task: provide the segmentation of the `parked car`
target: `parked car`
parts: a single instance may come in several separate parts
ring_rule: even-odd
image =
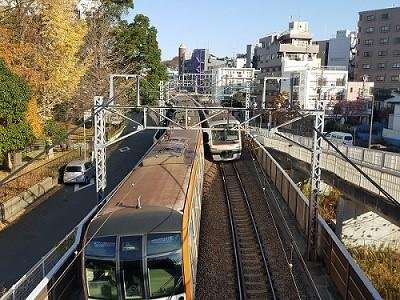
[[[95,169],[93,165],[90,161],[78,160],[71,162],[67,164],[64,171],[63,180],[64,183],[89,183],[91,178],[94,177],[95,173]]]
[[[353,137],[350,133],[338,132],[331,132],[327,134],[326,135],[325,137],[332,142],[337,143],[335,144],[353,145]]]

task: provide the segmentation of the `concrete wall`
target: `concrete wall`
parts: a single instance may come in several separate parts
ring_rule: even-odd
[[[326,170],[335,174],[339,177],[353,184],[376,194],[381,195],[381,193],[372,184],[347,162],[338,155],[333,153],[323,152],[321,159],[321,167]],[[360,163],[356,162],[357,165],[387,192],[400,203],[400,173],[380,167],[369,166],[369,163]],[[257,138],[263,145],[286,153],[295,158],[308,163],[311,163],[311,154],[308,150],[287,141],[283,141],[261,136]],[[374,157],[367,157],[373,153],[368,152],[364,153],[364,158],[369,161],[376,157],[380,162],[383,158],[372,156]]]
[[[319,215],[318,220],[318,243],[317,248],[318,256],[324,263],[330,277],[336,286],[339,293],[344,299],[381,299],[379,294],[346,249],[342,243],[336,236],[323,219]],[[285,201],[293,214],[296,218],[299,225],[306,237],[308,236],[309,212],[309,204],[308,200],[293,181],[264,147],[255,139],[250,139],[250,147],[258,160],[267,176],[269,176],[275,186],[280,192],[284,201]]]
[[[44,180],[28,189],[28,190],[10,199],[5,202],[0,204],[0,221],[10,221],[25,209],[29,205],[34,202],[34,201],[54,187],[57,183],[57,179],[53,179],[52,177],[48,177],[44,179]]]
[[[394,249],[400,250],[400,227],[394,224],[362,205],[355,202],[340,198],[338,202],[336,225],[336,232],[345,245],[365,246],[365,245],[378,247],[383,246],[389,246]]]

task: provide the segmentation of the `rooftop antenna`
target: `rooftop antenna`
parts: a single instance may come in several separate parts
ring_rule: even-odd
[[[141,195],[139,195],[137,199],[137,202],[136,209],[141,209],[141,204],[140,199],[141,201]]]

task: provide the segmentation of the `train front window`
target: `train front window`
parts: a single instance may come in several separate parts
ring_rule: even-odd
[[[85,250],[85,254],[86,256],[97,257],[104,257],[113,258],[115,257],[116,247],[116,237],[114,236],[106,236],[108,237],[104,237],[94,238],[90,241]]]
[[[180,250],[181,246],[181,238],[179,233],[172,233],[167,234],[161,233],[162,234],[159,233],[155,234],[149,234],[147,238],[147,254],[148,256]]]
[[[144,288],[142,256],[142,236],[129,236],[127,237],[121,237],[120,242],[120,261],[122,281],[122,286],[125,299],[145,299]]]
[[[117,292],[115,263],[113,262],[97,260],[89,259],[85,259],[85,274],[87,282],[88,296],[94,299],[117,299],[118,297]]]
[[[224,124],[220,125],[217,125],[213,128],[223,129],[225,130],[212,130],[213,145],[214,144],[221,144],[227,142],[231,142],[238,141],[239,139],[239,131],[235,130],[232,130],[233,126],[228,126]]]
[[[147,260],[150,294],[150,298],[154,298],[165,297],[181,293],[183,293],[182,266],[181,243],[181,236],[178,234],[152,234],[148,235],[147,244],[147,253],[149,257]]]
[[[153,298],[165,297],[178,294],[183,292],[182,267],[182,261],[181,252],[163,256],[159,256],[152,258],[148,258],[147,264],[148,264],[149,287],[150,289],[150,298],[155,299]]]

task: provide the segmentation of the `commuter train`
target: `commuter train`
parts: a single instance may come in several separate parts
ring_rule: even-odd
[[[82,273],[85,296],[89,299],[158,299],[173,300],[194,299],[196,279],[204,162],[203,141],[200,128],[199,130],[169,130],[146,156],[139,167],[132,171],[124,180],[116,191],[89,224],[85,233],[84,242],[85,247],[82,257]],[[197,123],[198,117],[193,116],[191,121]]]
[[[213,161],[228,161],[233,160],[240,159],[241,155],[242,148],[242,144],[240,127],[240,123],[235,117],[231,115],[227,116],[228,115],[219,114],[212,118],[208,121],[208,125],[209,129],[207,130],[208,136],[208,143],[212,157]]]

